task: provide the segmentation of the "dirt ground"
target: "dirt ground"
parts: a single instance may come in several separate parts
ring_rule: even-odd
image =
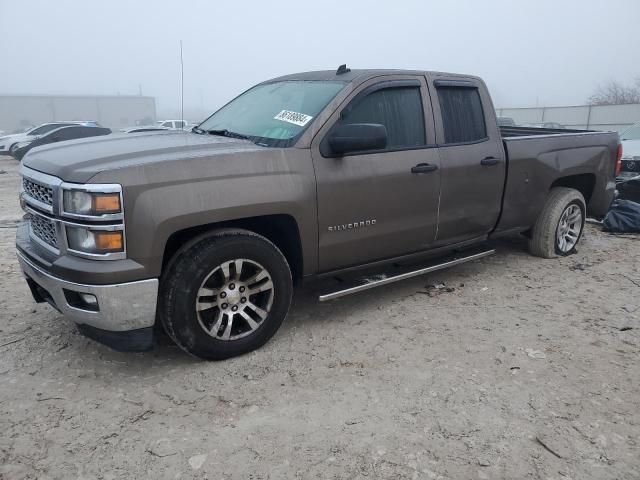
[[[17,204],[18,177],[16,161],[0,156],[0,479],[193,479],[378,478],[401,479],[640,479],[640,237],[606,235],[590,224],[577,254],[556,261],[530,257],[521,238],[499,242],[497,255],[441,272],[319,305],[310,286],[297,290],[291,313],[276,336],[262,349],[246,356],[218,363],[199,362],[168,343],[144,354],[118,354],[83,337],[51,307],[33,302],[14,255],[15,222],[21,214]]]

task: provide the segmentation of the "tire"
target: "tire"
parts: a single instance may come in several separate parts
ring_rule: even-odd
[[[288,313],[293,289],[290,269],[286,259],[279,249],[267,239],[255,233],[243,230],[221,230],[184,247],[175,254],[162,276],[159,293],[158,308],[160,319],[167,333],[177,345],[189,353],[205,360],[220,360],[243,354],[259,348],[274,335]]]
[[[531,254],[544,258],[554,258],[560,256],[565,256],[575,253],[575,248],[583,233],[586,214],[586,205],[583,195],[575,189],[564,187],[556,187],[551,190],[543,209],[532,229],[528,247]],[[564,242],[560,237],[564,238]]]

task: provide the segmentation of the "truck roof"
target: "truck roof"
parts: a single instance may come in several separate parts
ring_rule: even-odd
[[[388,69],[355,69],[342,73],[337,74],[337,70],[330,70],[303,72],[283,76],[272,79],[267,82],[300,80],[305,81],[342,81],[346,83],[361,82],[377,76],[386,75],[421,75],[430,74],[438,76],[450,76],[469,78],[478,78],[476,76],[441,72],[433,72],[418,70]]]

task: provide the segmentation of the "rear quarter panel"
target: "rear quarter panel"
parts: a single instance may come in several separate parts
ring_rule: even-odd
[[[505,149],[508,159],[508,170],[504,194],[503,211],[496,232],[519,229],[525,230],[533,226],[545,203],[548,193],[554,182],[564,177],[585,174],[592,175],[595,180],[592,195],[587,200],[587,214],[599,217],[606,213],[615,191],[614,167],[617,147],[619,142],[617,133],[602,132],[559,135],[518,137],[504,139]]]

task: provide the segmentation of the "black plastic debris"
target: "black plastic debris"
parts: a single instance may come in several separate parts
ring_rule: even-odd
[[[603,221],[603,230],[607,232],[618,233],[640,233],[640,204],[633,201],[617,198],[612,204]]]

